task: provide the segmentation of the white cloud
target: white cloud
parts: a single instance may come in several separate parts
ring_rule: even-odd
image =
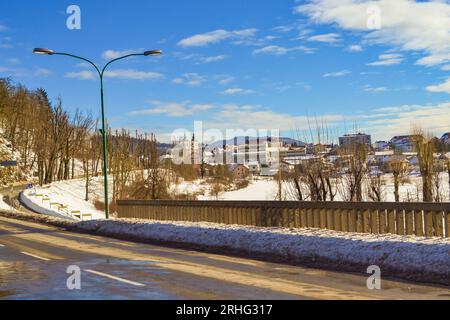
[[[254,50],[253,53],[254,54],[268,54],[279,55],[283,55],[289,52],[290,51],[286,48],[274,45],[270,45],[272,46],[267,46],[263,48]]]
[[[9,28],[4,25],[0,25],[0,32],[7,31],[8,29]]]
[[[85,80],[91,80],[96,78],[96,74],[94,72],[90,71],[80,71],[78,72],[70,72],[66,73],[65,77],[69,78]]]
[[[269,41],[281,38],[278,36],[268,35],[264,37],[264,39]]]
[[[212,121],[207,121],[209,127],[220,129],[231,129],[235,128],[260,130],[267,129],[293,130],[294,129],[302,130],[308,128],[308,116],[277,113],[270,110],[258,110],[261,108],[252,108],[245,106],[228,105],[228,108],[224,106],[222,110],[214,114]],[[320,117],[326,123],[332,125],[338,123],[343,122],[344,118],[342,115],[334,114],[327,114]]]
[[[229,31],[221,29],[201,34],[198,34],[184,39],[178,42],[178,45],[182,47],[201,47],[206,46],[210,44],[214,44],[228,39],[242,39],[249,38],[253,37],[256,33],[257,29],[252,28],[250,29],[246,29],[234,31]]]
[[[338,42],[342,39],[340,39],[340,35],[335,33],[327,33],[329,34],[325,34],[315,35],[308,38],[309,41],[321,42],[332,43]]]
[[[367,129],[372,135],[378,139],[390,139],[393,135],[410,134],[414,126],[421,126],[427,130],[436,130],[436,134],[449,131],[450,115],[450,102],[434,105],[415,105],[397,106],[370,110],[362,114],[353,114],[349,115],[339,114],[326,114],[314,116],[295,115],[275,112],[271,110],[262,110],[259,108],[244,110],[241,106],[231,105],[214,114],[213,122],[208,125],[215,128],[228,128],[232,123],[232,128],[238,128],[247,129],[251,128],[260,129],[300,130],[308,130],[311,120],[318,119],[329,127],[337,129],[344,127],[346,122],[355,122],[359,126]]]
[[[39,68],[33,71],[33,76],[38,77],[45,77],[51,74],[51,71],[45,68]]]
[[[198,58],[201,63],[209,63],[221,61],[226,59],[229,57],[226,55],[215,55],[217,56],[212,56]]]
[[[236,79],[232,76],[228,75],[216,75],[215,74],[214,79],[218,80],[218,83],[221,85],[226,85],[234,81]]]
[[[261,54],[277,55],[279,56],[284,55],[290,52],[297,51],[301,51],[305,53],[310,53],[314,52],[314,49],[303,46],[299,46],[291,48],[287,48],[275,45],[271,45],[258,49],[254,50],[253,53],[254,55]]]
[[[132,79],[138,80],[157,79],[161,79],[165,77],[160,73],[156,72],[148,72],[131,69],[115,69],[117,70],[113,70],[107,71],[105,72],[105,76],[111,78]]]
[[[1,39],[0,40],[0,49],[8,49],[13,48],[13,46],[11,42],[12,39],[9,37],[5,37]]]
[[[323,24],[333,24],[344,30],[365,32],[365,41],[370,44],[377,44],[390,45],[404,51],[418,51],[424,54],[416,63],[420,65],[432,66],[442,64],[450,61],[450,4],[440,1],[433,1],[429,2],[408,0],[380,0],[376,1],[370,0],[313,0],[306,4],[298,6],[294,11],[308,16],[312,22]],[[367,25],[368,17],[367,10],[371,4],[379,7],[381,11],[381,29],[370,30]]]
[[[349,45],[346,50],[349,52],[359,52],[363,51],[363,49],[361,45]]]
[[[299,40],[303,40],[307,38],[308,36],[314,32],[315,31],[306,27],[308,26],[304,25],[300,25],[298,28],[298,35],[296,39]]]
[[[81,62],[75,65],[79,68],[86,68],[84,69],[89,68],[93,67],[89,64],[90,63],[85,62]]]
[[[173,55],[179,59],[182,60],[191,60],[195,62],[195,64],[204,64],[217,62],[222,61],[229,58],[229,56],[224,54],[217,55],[211,56],[205,56],[198,54],[186,54],[182,52],[174,52]]]
[[[440,134],[449,130],[450,116],[450,103],[446,102],[435,105],[407,105],[384,108],[379,109],[370,114],[366,115],[368,119],[364,123],[366,127],[370,128],[371,132],[376,136],[383,139],[389,138],[395,135],[410,134],[415,126],[419,126],[427,130],[431,130],[435,134]]]
[[[17,58],[11,58],[7,60],[10,64],[15,64],[13,65],[21,64],[21,60]]]
[[[235,95],[239,94],[241,95],[246,94],[250,94],[255,92],[252,90],[235,87],[236,88],[230,88],[223,91],[222,94],[227,95]]]
[[[366,65],[371,66],[390,66],[400,64],[404,59],[402,54],[388,53],[389,54],[385,54],[379,55],[379,60],[374,62],[369,63]]]
[[[46,77],[50,75],[51,71],[45,68],[39,68],[31,69],[19,68],[1,67],[0,65],[0,74],[6,74],[7,77],[25,78],[28,77]]]
[[[115,69],[105,72],[105,77],[112,78],[125,79],[144,80],[157,79],[161,79],[164,77],[162,74],[155,72],[150,72],[140,71],[132,69]],[[87,71],[83,71],[75,72],[70,72],[66,73],[66,78],[74,78],[84,80],[91,80],[97,78],[97,74],[92,71]]]
[[[185,73],[180,77],[173,79],[172,83],[177,84],[185,84],[189,86],[199,86],[202,84],[207,80],[205,76],[200,75],[196,73]]]
[[[387,88],[382,86],[376,87],[374,87],[370,85],[365,85],[363,88],[364,91],[372,93],[379,93],[388,91],[388,89]]]
[[[342,77],[348,75],[350,75],[352,72],[348,70],[342,70],[340,71],[329,73],[324,74],[323,77]]]
[[[125,50],[118,51],[114,50],[108,50],[102,53],[102,58],[107,59],[115,59],[129,54],[140,53],[144,51],[142,50],[131,49],[127,49]]]
[[[285,33],[293,30],[295,28],[292,26],[287,26],[281,25],[276,27],[275,27],[271,30],[278,32]]]
[[[190,105],[186,102],[180,103],[164,103],[157,101],[149,102],[155,106],[149,109],[145,109],[133,111],[128,113],[129,116],[138,116],[149,115],[162,114],[166,115],[170,117],[178,117],[191,116],[198,112],[210,110],[215,107],[213,105],[205,104],[196,104]]]
[[[278,129],[282,131],[309,132],[311,121],[323,123],[334,132],[339,131],[345,127],[345,123],[353,122],[372,135],[374,139],[387,140],[395,135],[410,134],[415,126],[420,126],[426,130],[434,130],[433,134],[441,134],[449,131],[450,115],[450,101],[434,105],[405,105],[377,108],[361,113],[353,113],[349,115],[339,114],[320,114],[312,116],[283,113],[278,113],[259,105],[247,105],[223,104],[217,111],[212,113],[210,118],[204,118],[204,127],[210,129],[227,130],[225,129],[262,130]],[[199,109],[210,110],[219,106],[211,105],[192,105],[188,103],[169,103],[153,102],[154,108],[135,111],[128,114],[136,116],[145,115],[164,114],[174,117],[191,116]]]
[[[446,93],[450,93],[450,78],[449,78],[442,83],[435,85],[431,85],[427,87],[426,86],[426,90],[430,92],[439,93],[443,92]]]

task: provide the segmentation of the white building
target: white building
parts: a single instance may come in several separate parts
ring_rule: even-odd
[[[389,143],[385,141],[375,141],[377,142],[373,143],[373,148],[377,151],[381,151],[388,150],[389,148]]]

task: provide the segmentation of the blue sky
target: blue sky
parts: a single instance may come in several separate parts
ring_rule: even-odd
[[[441,2],[389,1],[324,0],[302,1],[287,0],[267,1],[246,0],[146,1],[91,1],[66,1],[0,2],[0,77],[8,77],[31,88],[44,87],[53,99],[62,97],[65,108],[72,111],[78,108],[98,116],[99,105],[98,82],[89,67],[75,60],[58,56],[39,56],[31,54],[34,47],[46,47],[62,52],[69,52],[90,58],[101,65],[121,53],[139,52],[145,49],[162,49],[165,54],[160,57],[138,57],[115,64],[111,68],[105,84],[107,115],[110,125],[115,128],[123,127],[158,133],[161,140],[168,140],[171,132],[178,128],[191,129],[195,120],[204,122],[207,128],[280,129],[284,134],[299,138],[291,129],[305,129],[317,122],[326,123],[334,136],[357,129],[373,134],[375,139],[390,139],[392,135],[409,133],[413,125],[420,125],[439,135],[450,130],[450,81],[447,76],[450,69],[450,5]],[[73,3],[81,8],[81,30],[68,30],[66,8]],[[374,3],[379,10],[380,29],[369,28],[367,22],[373,12],[368,10]]]

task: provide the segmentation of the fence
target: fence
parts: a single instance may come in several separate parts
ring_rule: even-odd
[[[308,227],[348,232],[383,234],[411,235],[431,237],[450,237],[450,203],[407,203],[363,202],[311,202],[271,201],[158,201],[136,200],[120,200],[118,204],[119,218],[132,218],[160,220],[222,223],[266,227],[304,228]]]

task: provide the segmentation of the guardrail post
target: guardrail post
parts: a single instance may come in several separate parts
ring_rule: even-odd
[[[440,211],[436,211],[438,212],[434,212],[433,217],[434,224],[435,236],[439,237],[443,237],[444,236],[443,223],[443,213]]]
[[[446,237],[449,238],[450,238],[450,211],[448,212],[444,212],[445,216],[445,221],[446,221],[445,225],[446,231]]]
[[[414,227],[415,235],[418,236],[423,237],[424,235],[424,214],[422,210],[415,210],[414,213]]]
[[[241,221],[242,225],[248,225],[247,218],[247,207],[242,207],[241,210]]]
[[[371,227],[371,214],[370,210],[364,210],[363,213],[363,232],[366,233],[370,233],[372,232]]]
[[[425,236],[428,237],[432,237],[434,236],[433,223],[433,215],[432,211],[426,211],[425,214]]]
[[[316,228],[320,228],[320,210],[321,209],[315,208],[313,210],[313,227]]]
[[[409,235],[413,235],[414,233],[413,222],[414,218],[414,214],[412,210],[407,210],[406,213],[405,217],[406,221],[406,234]]]
[[[362,210],[358,209],[356,211],[356,218],[357,216],[356,225],[356,232],[359,233],[363,233],[364,231],[364,213]]]
[[[346,209],[339,209],[339,213],[341,221],[341,230],[344,232],[348,232],[350,231],[349,227],[349,223],[350,211]]]
[[[392,210],[388,210],[388,225],[389,233],[392,234],[396,234],[396,223],[395,210],[391,209]]]
[[[319,226],[322,230],[323,229],[327,228],[327,218],[326,209],[320,209],[319,218]]]
[[[378,211],[379,215],[379,220],[380,234],[385,234],[389,232],[388,228],[387,219],[386,209],[382,209]]]
[[[289,208],[289,215],[291,223],[290,224],[292,228],[298,228],[297,219],[297,213],[295,208]]]
[[[374,209],[376,210],[371,209],[373,210],[370,210],[370,215],[371,229],[371,233],[375,234],[379,234],[380,232],[380,227],[379,214],[378,210]]]
[[[307,228],[308,224],[307,223],[307,209],[303,208],[301,208],[300,211],[300,227],[303,228]]]
[[[403,209],[398,209],[396,210],[397,226],[397,234],[400,235],[404,235],[405,233],[405,218],[404,214]]]
[[[342,231],[342,227],[341,210],[339,209],[332,209],[332,214],[333,220],[334,230],[338,231]]]
[[[356,232],[357,230],[357,211],[354,209],[351,209],[349,210],[348,211],[349,220],[348,218],[349,225],[348,230],[350,232]]]
[[[326,211],[326,228],[330,230],[335,230],[334,218],[333,214],[333,210],[329,208],[327,208]]]
[[[307,211],[307,227],[309,228],[313,228],[314,226],[314,213],[312,208],[308,208]]]

